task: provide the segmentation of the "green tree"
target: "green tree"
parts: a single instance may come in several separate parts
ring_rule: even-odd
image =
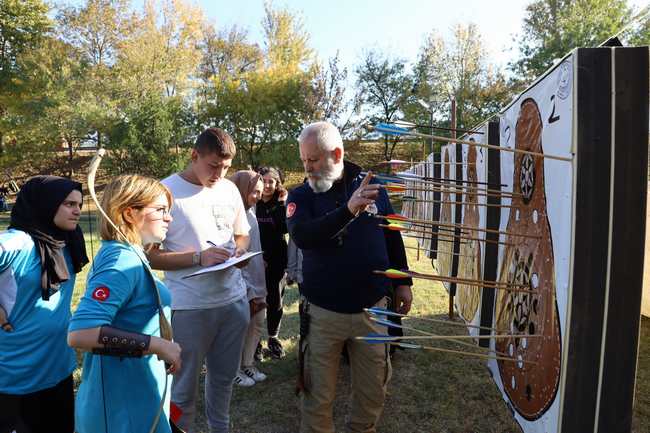
[[[69,162],[76,147],[88,132],[85,127],[82,112],[78,103],[80,88],[79,84],[83,82],[85,64],[75,57],[76,52],[73,47],[55,38],[44,38],[39,46],[20,56],[16,63],[24,71],[22,84],[24,88],[20,90],[21,97],[15,100],[3,121],[3,127],[11,139],[7,146],[7,151],[2,160],[3,165],[20,165],[25,168],[34,167],[44,163],[48,165],[46,160],[52,158],[52,152],[67,149]],[[71,174],[71,166],[62,165],[60,173]]]
[[[527,6],[523,26],[523,30],[518,42],[520,58],[508,66],[520,80],[528,81],[540,75],[553,64],[555,59],[561,58],[574,48],[596,46],[620,31],[629,21],[633,14],[633,9],[629,7],[626,0],[535,0]]]
[[[346,99],[345,89],[348,73],[347,68],[341,68],[338,51],[336,56],[328,60],[327,67],[320,64],[316,66],[316,71],[308,97],[307,103],[311,108],[311,118],[313,119],[330,121],[338,127],[342,135],[357,127],[358,123],[353,120],[353,113],[350,113],[351,106],[355,101]]]
[[[7,121],[6,117],[11,114],[14,105],[22,99],[22,92],[27,88],[25,74],[28,72],[20,67],[19,57],[37,47],[45,35],[50,31],[52,23],[48,17],[49,8],[42,0],[1,0],[0,5],[0,156],[3,152],[6,129],[1,125]]]
[[[180,97],[166,97],[162,95],[151,94],[146,98],[135,100],[123,110],[123,118],[115,124],[110,134],[110,142],[108,147],[111,152],[109,168],[112,173],[139,173],[159,178],[164,177],[177,170],[181,169],[186,161],[186,152],[180,151],[191,145],[194,134],[194,118],[190,109]]]
[[[199,48],[202,32],[205,22],[201,9],[188,2],[180,0],[168,0],[158,3],[148,0],[145,4],[143,15],[139,18],[133,36],[122,43],[116,68],[120,81],[120,86],[130,98],[147,97],[150,92],[160,92],[168,96],[184,96],[193,90],[193,79],[196,75],[201,61],[201,52]]]
[[[308,44],[308,37],[299,18],[287,9],[276,9],[268,2],[265,6],[266,13],[262,24],[265,36],[264,50],[247,41],[247,34],[236,28],[219,32],[205,33],[201,71],[203,83],[200,93],[202,101],[200,123],[220,126],[233,135],[239,150],[237,158],[239,163],[255,166],[261,163],[291,164],[296,161],[295,140],[305,122],[313,118],[316,104],[311,92],[317,69],[312,59],[312,51]]]
[[[262,22],[262,26],[265,34],[266,58],[268,67],[272,69],[280,68],[290,73],[296,73],[301,69],[310,69],[314,51],[309,46],[309,36],[300,17],[286,8],[275,8],[271,2],[265,2],[265,15]]]
[[[415,68],[416,93],[418,98],[425,100],[429,103],[436,122],[446,126],[450,126],[451,103],[452,99],[456,101],[456,117],[457,127],[465,129],[470,128],[496,114],[504,103],[509,99],[511,92],[504,77],[495,66],[489,63],[487,53],[475,24],[462,25],[454,26],[452,39],[446,40],[433,32],[429,35],[421,48]],[[418,105],[413,104],[406,108],[410,118],[420,123],[427,123],[431,115],[429,111],[423,109]],[[435,130],[436,135],[446,135]]]
[[[357,97],[362,109],[365,122],[373,124],[379,122],[391,122],[402,119],[407,105],[412,102],[413,77],[407,69],[406,61],[401,59],[392,59],[376,50],[371,50],[366,52],[361,64],[355,70],[357,76],[356,85]],[[400,141],[399,136],[391,137],[384,135],[384,156],[387,160],[391,159],[395,148]]]

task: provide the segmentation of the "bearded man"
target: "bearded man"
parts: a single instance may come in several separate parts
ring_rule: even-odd
[[[383,215],[394,213],[385,190],[368,175],[364,177],[359,166],[344,160],[343,142],[337,128],[328,122],[318,122],[307,126],[298,137],[301,158],[308,181],[290,192],[287,202],[287,224],[290,235],[303,254],[303,274],[301,310],[301,335],[300,350],[301,368],[300,387],[303,392],[301,402],[301,433],[335,433],[332,411],[341,351],[346,345],[351,365],[352,385],[350,413],[346,421],[348,432],[374,433],[383,407],[387,384],[391,375],[391,365],[387,345],[366,343],[354,338],[371,333],[387,334],[386,328],[371,321],[363,309],[372,306],[386,307],[389,301],[394,302],[393,309],[404,314],[408,313],[412,302],[411,279],[389,280],[372,272],[392,267],[404,270],[408,266],[400,233],[378,227],[383,222],[368,212],[376,212]]]

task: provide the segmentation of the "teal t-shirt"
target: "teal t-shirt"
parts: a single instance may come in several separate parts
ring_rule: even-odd
[[[20,395],[31,393],[53,387],[71,374],[76,366],[75,352],[67,345],[67,330],[70,318],[70,304],[75,282],[75,277],[70,256],[66,248],[64,253],[70,276],[68,281],[61,283],[59,290],[46,301],[41,298],[41,265],[39,255],[32,238],[26,233],[20,230],[11,229],[0,233],[0,304],[8,314],[8,319],[14,329],[11,333],[0,329],[0,393]]]
[[[117,433],[148,432],[157,413],[164,390],[167,385],[164,408],[156,429],[156,433],[170,433],[171,429],[168,421],[171,378],[167,381],[164,363],[153,354],[139,358],[123,358],[86,353],[83,362],[82,381],[77,394],[75,412],[76,432],[81,433]],[[145,258],[141,249],[135,250],[125,244],[114,241],[103,241],[90,269],[85,293],[70,322],[69,331],[92,328],[107,325],[126,331],[160,336],[157,300],[140,257]],[[169,319],[171,297],[166,287],[156,278],[165,314]]]

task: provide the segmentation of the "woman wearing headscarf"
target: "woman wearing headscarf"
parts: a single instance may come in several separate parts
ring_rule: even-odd
[[[258,172],[263,177],[264,187],[261,199],[256,207],[256,215],[259,226],[264,260],[266,264],[267,304],[267,316],[268,348],[272,357],[278,359],[284,357],[285,353],[279,339],[279,330],[283,312],[282,298],[284,289],[280,287],[280,281],[284,275],[287,264],[287,244],[284,237],[287,232],[285,203],[288,191],[282,185],[282,176],[278,169],[271,167],[261,167]]]
[[[79,226],[82,202],[82,185],[69,179],[53,176],[38,176],[29,180],[21,189],[11,213],[9,229],[0,234],[0,432],[55,432],[70,433],[74,431],[74,399],[72,374],[76,366],[75,352],[66,344],[67,329],[70,318],[70,306],[76,275],[88,261],[83,235]]]
[[[266,306],[265,298],[267,294],[265,276],[264,262],[262,257],[258,255],[250,259],[247,265],[241,269],[244,280],[246,284],[251,318],[244,344],[240,370],[235,378],[234,383],[241,386],[251,386],[266,379],[266,375],[258,370],[254,365],[256,349],[263,331],[264,321],[264,310]],[[230,179],[239,189],[246,212],[247,219],[250,226],[249,236],[250,240],[249,251],[254,252],[261,251],[260,233],[256,216],[255,207],[261,197],[264,186],[261,175],[253,171],[247,170],[242,170],[233,174]]]

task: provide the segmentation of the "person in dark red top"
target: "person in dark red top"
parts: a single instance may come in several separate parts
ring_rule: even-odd
[[[263,176],[264,188],[261,199],[256,206],[256,214],[260,231],[261,244],[266,268],[267,300],[267,316],[268,348],[272,357],[278,359],[284,357],[285,353],[278,338],[280,324],[283,313],[282,299],[284,288],[280,288],[280,282],[287,266],[287,244],[285,238],[287,232],[285,203],[288,191],[282,186],[282,178],[278,169],[271,167],[261,167],[258,172]]]

